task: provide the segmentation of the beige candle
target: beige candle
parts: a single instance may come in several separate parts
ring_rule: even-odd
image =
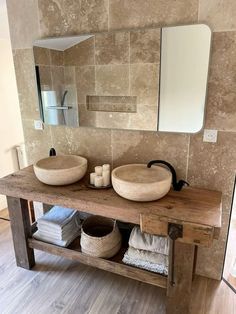
[[[94,185],[95,181],[95,177],[98,175],[94,172],[95,173],[90,173],[90,184]]]
[[[110,172],[110,164],[104,164],[102,167],[103,171],[109,170]]]
[[[102,178],[103,176],[103,186],[108,186],[110,183],[110,170],[104,170],[103,173]]]
[[[94,183],[95,187],[102,187],[103,185],[103,177],[101,176],[96,176],[94,179]]]
[[[95,172],[98,176],[102,176],[102,172],[103,170],[102,166],[96,166],[95,168]]]

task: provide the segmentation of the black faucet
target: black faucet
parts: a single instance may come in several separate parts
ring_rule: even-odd
[[[49,156],[52,157],[52,156],[56,156],[56,150],[53,148],[51,148],[49,152]]]
[[[163,164],[168,167],[172,174],[172,184],[175,191],[181,191],[181,190],[184,185],[188,185],[189,187],[189,183],[183,180],[179,180],[177,183],[177,177],[176,172],[173,166],[169,163],[165,161],[161,160],[153,160],[149,162],[148,161],[147,167],[149,168],[154,164]]]

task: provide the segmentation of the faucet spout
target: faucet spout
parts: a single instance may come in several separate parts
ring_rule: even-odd
[[[175,191],[181,191],[184,185],[188,185],[189,187],[189,183],[183,180],[179,180],[177,183],[177,177],[176,172],[173,166],[169,163],[163,160],[153,160],[149,162],[148,162],[147,166],[149,169],[152,165],[157,164],[162,164],[164,165],[171,171],[172,175],[172,184]]]

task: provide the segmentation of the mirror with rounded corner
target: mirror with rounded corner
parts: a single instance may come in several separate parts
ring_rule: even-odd
[[[205,25],[191,25],[129,31],[122,31],[66,37],[50,38],[38,40],[34,43],[34,53],[40,113],[44,123],[51,125],[65,125],[75,127],[89,127],[174,132],[194,133],[199,131],[203,125],[211,38],[211,30]]]

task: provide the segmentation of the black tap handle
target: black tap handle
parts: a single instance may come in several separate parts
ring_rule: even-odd
[[[52,156],[56,156],[56,150],[53,148],[51,148],[49,152],[49,156],[52,157]]]
[[[175,191],[181,191],[184,185],[188,185],[189,187],[189,183],[183,180],[179,180],[181,181],[177,182],[177,177],[176,172],[173,166],[169,163],[165,161],[161,160],[151,160],[153,161],[148,162],[147,167],[149,168],[154,164],[162,164],[168,167],[172,174],[172,184]]]

